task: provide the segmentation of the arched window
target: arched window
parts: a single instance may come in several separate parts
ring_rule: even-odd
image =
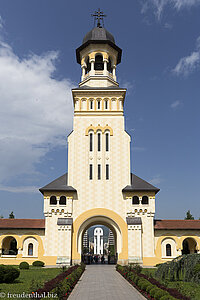
[[[172,256],[171,249],[171,245],[170,244],[166,244],[166,256]]]
[[[109,168],[109,164],[106,164],[106,180],[109,180],[110,173],[109,175],[110,171]]]
[[[104,68],[103,59],[102,55],[98,55],[100,54],[96,55],[95,59],[94,68],[96,70],[103,70]]]
[[[99,181],[101,178],[101,164],[98,164],[98,176],[97,177]]]
[[[93,133],[90,133],[89,136],[90,141],[89,142],[90,144],[89,145],[90,151],[93,151]]]
[[[34,244],[30,243],[28,245],[28,256],[33,256],[33,245]]]
[[[148,196],[143,196],[142,199],[142,204],[148,204],[149,200],[148,202]]]
[[[135,205],[135,204],[139,204],[139,197],[137,196],[133,196],[132,200],[132,204]]]
[[[104,105],[105,103],[105,108],[107,111],[108,107],[108,100],[105,100]]]
[[[91,63],[89,61],[89,57],[87,57],[86,62],[86,75],[91,69]]]
[[[101,107],[101,103],[99,99],[97,102],[97,109],[100,109]]]
[[[93,109],[93,100],[90,100],[90,109]]]
[[[91,163],[89,166],[89,179],[92,180],[93,178],[93,166]]]
[[[98,151],[101,151],[101,133],[99,133],[97,134],[98,144]]]
[[[51,196],[50,199],[50,205],[56,205],[57,204],[57,200],[56,196]]]
[[[66,197],[65,196],[61,196],[59,202],[60,205],[66,205]]]
[[[109,151],[109,133],[107,133],[105,134],[106,144],[106,151]]]

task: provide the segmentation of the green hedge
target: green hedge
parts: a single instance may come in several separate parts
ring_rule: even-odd
[[[160,289],[157,291],[156,292],[154,295],[154,297],[156,300],[160,300],[161,298],[161,297],[165,296],[169,297],[170,296],[169,293],[161,289]]]
[[[22,269],[29,269],[29,264],[26,262],[22,262],[19,264],[19,268]]]
[[[161,290],[160,289],[156,287],[152,288],[154,289],[151,289],[149,293],[151,297],[154,297],[157,291]]]
[[[59,299],[63,299],[64,297],[68,298],[67,297],[71,292],[74,287],[81,276],[85,269],[85,265],[84,264],[80,264],[82,265],[80,266],[75,270],[61,282],[59,283],[55,289],[51,290],[51,293],[56,294],[58,294],[57,295]]]
[[[177,299],[169,295],[164,295],[166,296],[162,296],[159,300],[175,300]]]
[[[146,289],[146,292],[149,293],[150,293],[150,292],[155,286],[152,284],[150,282]]]
[[[156,300],[160,300],[162,298],[163,300],[172,299],[176,299],[189,300],[189,298],[184,296],[177,291],[179,290],[172,289],[168,289],[166,288],[156,280],[153,278],[148,278],[146,275],[137,273],[133,270],[134,271],[130,271],[130,267],[128,266],[124,266],[124,267],[117,265],[116,268],[121,274],[123,276],[137,287],[139,288],[139,290],[144,292],[144,295],[146,295],[145,292],[149,295]]]
[[[158,268],[155,274],[157,278],[161,279],[162,280],[177,281],[182,280],[188,282],[193,282],[199,284],[200,284],[200,254],[194,253],[196,254],[190,254],[181,256],[176,258],[169,262],[164,263],[158,266]]]
[[[40,261],[34,261],[32,264],[32,266],[37,267],[42,267],[46,264],[44,262]]]
[[[20,273],[20,271],[14,267],[10,266],[2,265],[0,265],[0,283],[10,283],[14,282],[15,279],[19,277]]]

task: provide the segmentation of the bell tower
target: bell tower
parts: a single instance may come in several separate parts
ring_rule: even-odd
[[[81,65],[82,72],[81,81],[79,84],[80,87],[86,86],[95,87],[113,87],[118,86],[116,75],[116,67],[121,61],[121,56],[122,50],[115,44],[115,40],[112,34],[106,30],[103,26],[103,18],[105,15],[99,10],[92,15],[97,22],[97,26],[87,33],[83,39],[83,43],[76,51],[77,62]]]
[[[113,35],[103,27],[103,19],[104,15],[99,9],[94,15],[96,23],[95,27],[85,35],[82,45],[76,49],[77,62],[81,65],[81,79],[78,87],[72,90],[74,109],[73,130],[68,137],[68,172],[39,190],[44,194],[45,231],[45,254],[58,263],[70,263],[75,264],[80,262],[82,251],[82,238],[89,227],[95,225],[106,225],[113,233],[115,244],[115,253],[118,263],[125,264],[129,262],[142,262],[144,258],[154,257],[154,240],[153,219],[155,211],[155,195],[158,189],[130,172],[130,135],[126,132],[124,124],[124,105],[126,89],[119,87],[116,76],[116,69],[121,60],[122,50],[116,45]]]

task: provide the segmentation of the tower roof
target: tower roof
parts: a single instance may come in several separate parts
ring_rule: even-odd
[[[156,187],[132,173],[131,174],[131,185],[126,186],[122,191],[123,192],[127,192],[144,191],[154,191],[155,193],[159,192],[159,189]]]
[[[72,192],[76,192],[76,188],[75,190],[72,186],[68,186],[67,182],[68,180],[68,175],[67,173],[63,175],[51,182],[45,186],[39,189],[39,190],[42,194],[47,191],[59,191]]]
[[[92,41],[90,40],[97,41],[101,40],[106,41],[106,40],[110,41],[115,44],[115,40],[112,34],[103,27],[95,27],[85,35],[83,39],[83,44],[87,42],[88,41]]]
[[[118,65],[121,61],[122,50],[115,44],[115,40],[112,34],[103,27],[99,26],[101,27],[95,27],[84,36],[82,45],[76,49],[76,55],[77,61],[79,64],[81,63],[80,52],[90,44],[108,44],[118,52],[117,59],[117,63]]]

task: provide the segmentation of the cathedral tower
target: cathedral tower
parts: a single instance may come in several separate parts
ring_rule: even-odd
[[[78,87],[72,90],[74,109],[73,131],[68,137],[68,173],[64,175],[40,190],[44,194],[45,202],[44,210],[46,218],[46,255],[57,255],[57,263],[65,262],[80,263],[82,251],[82,242],[85,231],[91,226],[100,224],[108,227],[113,232],[115,244],[116,254],[119,263],[142,262],[142,256],[154,257],[153,242],[154,237],[153,226],[153,218],[155,210],[155,193],[159,190],[130,172],[130,135],[125,131],[124,122],[124,104],[126,89],[119,87],[116,75],[117,66],[121,61],[122,50],[116,45],[114,37],[101,24],[102,14],[99,10],[95,16],[97,16],[97,26],[87,33],[84,38],[81,46],[77,48],[76,53],[77,62],[81,65],[81,80]],[[147,246],[146,250],[142,249],[142,236],[144,236]],[[58,245],[57,249],[52,250],[51,243]],[[55,201],[50,202],[53,196]],[[48,239],[51,234],[52,239]]]

